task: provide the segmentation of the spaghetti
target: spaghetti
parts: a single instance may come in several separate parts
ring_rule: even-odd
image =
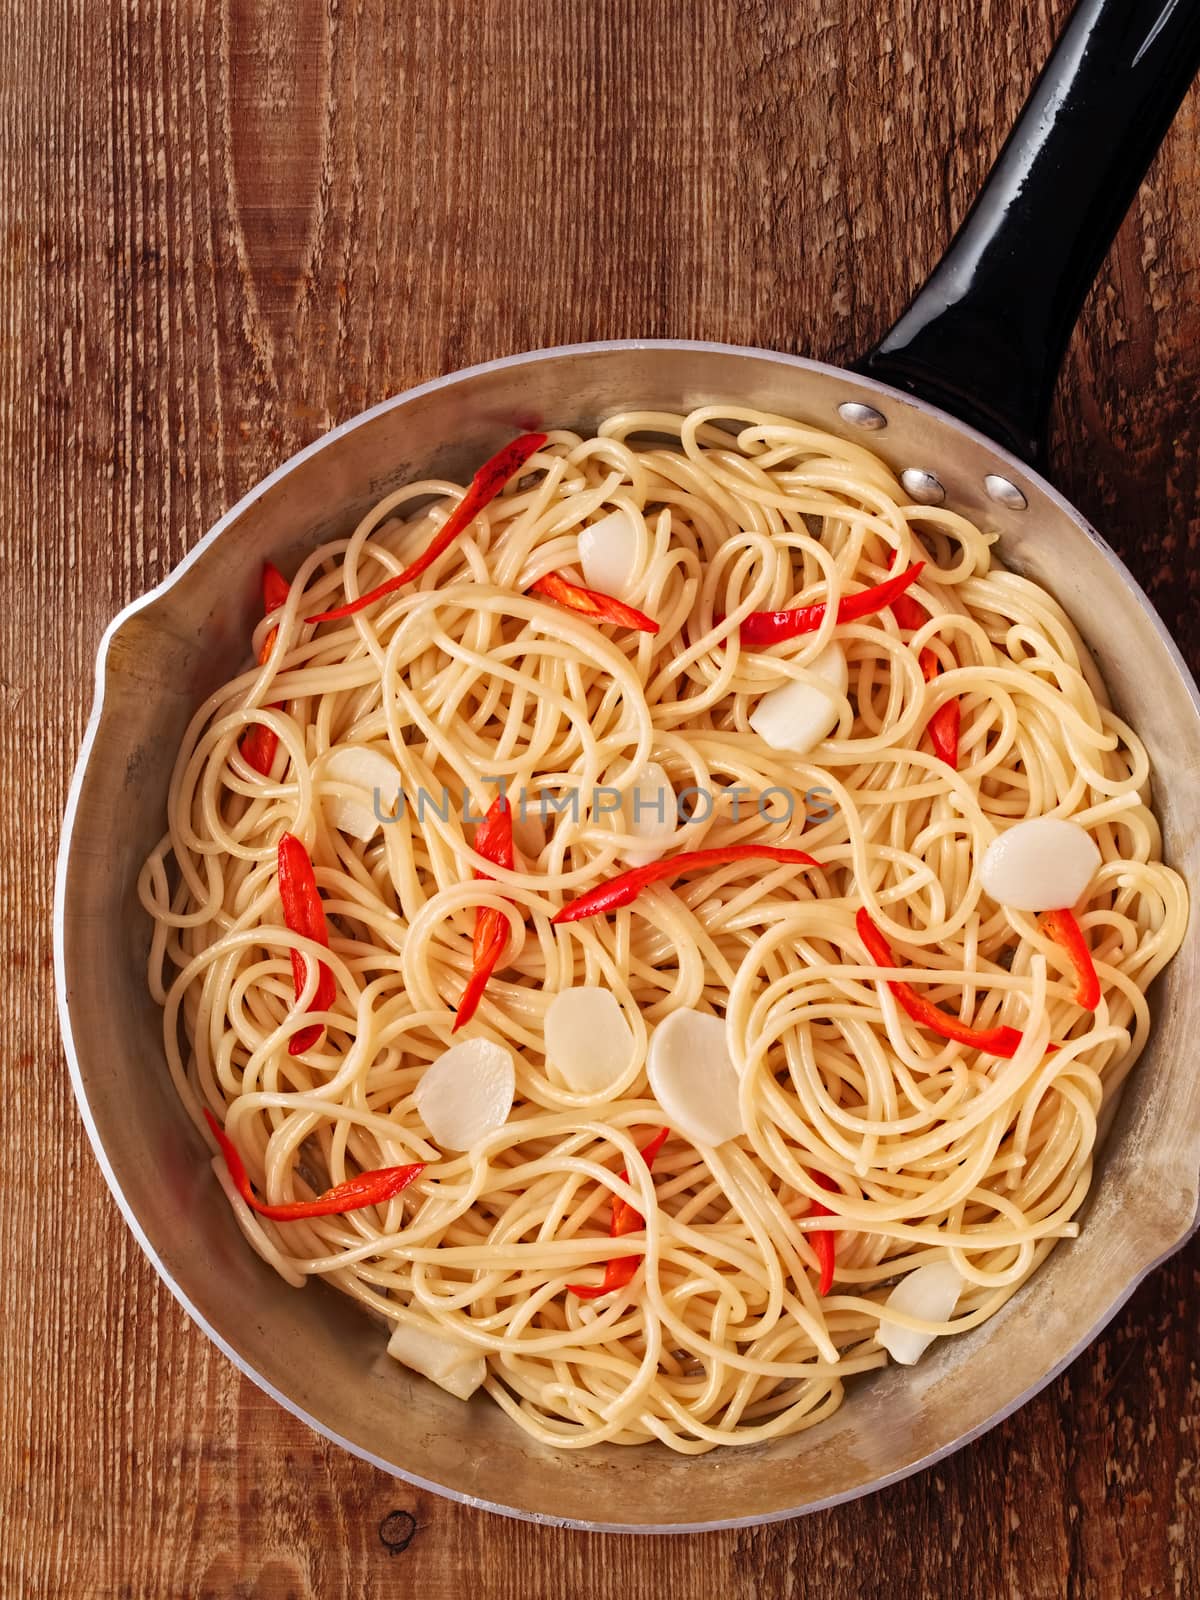
[[[1116,715],[1075,628],[1049,594],[992,561],[990,536],[950,510],[909,505],[889,468],[867,450],[815,428],[733,405],[678,416],[634,411],[608,418],[592,438],[554,429],[448,547],[436,539],[465,491],[438,479],[396,489],[344,537],[311,551],[253,638],[262,661],[213,693],[191,721],[170,782],[167,833],[144,864],[139,895],[153,922],[149,986],[163,1009],[167,1067],[198,1129],[214,1112],[266,1204],[305,1201],[374,1169],[426,1164],[416,1179],[375,1206],[278,1222],[256,1214],[217,1153],[213,1165],[249,1244],[291,1284],[323,1278],[391,1326],[394,1352],[464,1396],[480,1383],[523,1429],[556,1447],[658,1440],[682,1453],[756,1442],[811,1426],[840,1405],[845,1380],[888,1360],[889,1332],[953,1335],[985,1321],[1076,1228],[1098,1140],[1151,1025],[1144,991],[1179,945],[1188,913],[1184,885],[1161,861],[1144,747]],[[980,865],[991,843],[1026,819],[1067,819],[1092,840],[1100,861],[1067,929],[985,894]],[[654,1035],[678,1012],[723,1020],[736,1134],[713,1145],[689,1136],[651,1089]],[[463,1151],[439,1146],[423,1116],[438,1065],[465,1041],[481,1060],[511,1056],[511,1108]],[[571,989],[604,990],[626,1042],[607,1082],[580,1089],[547,1045],[547,1008]],[[638,861],[746,846],[716,866],[646,875],[645,888],[598,915],[551,919]],[[328,946],[283,914],[276,866],[285,834],[312,858]],[[922,1317],[892,1287],[938,1262],[950,1309]],[[581,546],[602,552],[624,608],[658,626],[623,625],[580,558]],[[502,795],[511,807],[513,852],[475,847],[475,829]],[[896,604],[844,603],[923,563]],[[481,964],[476,1013],[455,1036],[456,1006]],[[805,631],[745,620],[806,607]],[[673,802],[666,820],[633,815],[648,792]],[[416,578],[351,607],[411,566]],[[574,586],[591,611],[554,599]],[[962,1040],[1006,1040],[1007,1056]]]

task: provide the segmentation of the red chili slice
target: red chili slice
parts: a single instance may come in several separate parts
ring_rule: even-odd
[[[944,1038],[968,1045],[1002,1058],[1012,1058],[1021,1042],[1021,1031],[1006,1025],[976,1029],[943,1011],[937,1006],[915,992],[907,982],[888,978],[886,982],[909,1017]],[[856,914],[856,928],[872,960],[883,969],[896,968],[898,964],[888,942],[863,906]]]
[[[547,434],[529,432],[514,439],[479,468],[463,497],[423,553],[403,571],[352,601],[306,619],[310,623],[340,620],[360,612],[381,598],[405,586],[423,573],[478,516],[536,451],[546,443]]]
[[[1101,997],[1100,981],[1082,929],[1070,908],[1061,908],[1042,913],[1038,920],[1043,931],[1066,951],[1075,969],[1078,981],[1075,1002],[1087,1010],[1094,1011],[1098,1005]]]
[[[595,1299],[626,1286],[635,1275],[639,1261],[634,1255],[609,1259],[603,1281],[598,1285],[568,1285],[568,1291],[582,1299]],[[645,1219],[633,1206],[619,1198],[614,1198],[610,1228],[610,1237],[619,1237],[638,1230],[645,1225]],[[669,1129],[664,1126],[640,1152],[648,1169],[652,1169],[654,1160],[669,1136]],[[620,1176],[623,1181],[628,1181],[628,1169],[622,1169]]]
[[[751,613],[740,625],[740,641],[747,646],[762,648],[819,629],[828,609],[825,601],[784,610]],[[900,573],[891,575],[881,583],[852,595],[842,597],[838,603],[837,620],[838,624],[860,619],[893,604],[917,578],[925,565],[921,560]]]
[[[626,906],[634,901],[648,884],[675,877],[689,871],[752,859],[767,859],[777,862],[817,867],[815,859],[803,851],[763,845],[745,845],[685,852],[631,869],[608,880],[562,907],[550,920],[557,925],[579,921]]]
[[[234,1186],[248,1205],[260,1215],[278,1222],[341,1214],[388,1201],[405,1188],[425,1169],[426,1163],[369,1170],[331,1188],[311,1201],[297,1201],[273,1205],[259,1200],[254,1194],[239,1152],[207,1106],[204,1115],[220,1147]]]
[[[659,624],[644,613],[615,598],[573,583],[556,573],[550,573],[530,585],[530,591],[550,599],[592,620],[609,623],[653,634],[659,633]]]
[[[301,841],[292,834],[283,834],[278,847],[278,878],[285,923],[290,930],[326,947],[329,942],[323,905],[316,883],[312,862]],[[336,998],[336,986],[330,970],[323,962],[320,966],[316,990],[308,1011],[328,1011]],[[323,1025],[315,1025],[293,1034],[289,1046],[289,1054],[296,1056],[313,1047],[321,1037]],[[292,948],[291,958],[295,991],[299,995],[303,990],[306,974],[306,957]]]
[[[456,1032],[471,1020],[508,941],[509,925],[505,914],[493,907],[481,907],[477,910],[472,949],[473,969],[461,998],[452,1031]],[[498,796],[475,833],[474,845],[477,853],[505,868],[512,869],[515,863],[512,808],[505,796]],[[477,869],[474,876],[478,879],[488,876]]]

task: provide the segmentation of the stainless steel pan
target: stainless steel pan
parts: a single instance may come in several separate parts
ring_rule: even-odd
[[[55,910],[58,1002],[75,1092],[99,1161],[127,1221],[174,1295],[244,1372],[315,1428],[386,1470],[469,1503],[573,1526],[651,1530],[730,1525],[784,1517],[861,1494],[932,1462],[1004,1417],[1051,1379],[1101,1328],[1144,1276],[1196,1227],[1200,1165],[1200,1080],[1192,1053],[1200,1028],[1200,917],[1154,995],[1155,1031],[1108,1139],[1079,1241],[1064,1246],[992,1322],[967,1336],[940,1342],[916,1369],[889,1369],[854,1383],[840,1412],[814,1430],[767,1446],[683,1460],[658,1447],[555,1453],[531,1443],[483,1398],[464,1406],[385,1356],[380,1330],[335,1292],[289,1289],[245,1246],[162,1067],[159,1012],[144,988],[148,929],[133,890],[142,856],[161,830],[171,760],[194,705],[244,664],[261,561],[269,555],[287,569],[317,542],[348,529],[374,500],[414,475],[464,475],[530,415],[587,428],[608,411],[632,405],[681,410],[723,398],[801,417],[869,443],[901,473],[915,498],[945,501],[999,531],[1002,559],[1043,583],[1069,610],[1098,658],[1117,707],[1135,723],[1150,749],[1169,860],[1200,885],[1200,705],[1195,684],[1143,593],[1099,536],[1031,466],[1051,380],[1087,283],[1200,58],[1200,8],[1189,1],[1084,0],[1041,80],[983,195],[926,290],[857,373],[768,352],[706,343],[632,342],[557,348],[486,364],[411,390],[339,427],[275,472],[218,523],[165,583],[117,616],[100,644],[97,695],[71,791],[62,837]]]

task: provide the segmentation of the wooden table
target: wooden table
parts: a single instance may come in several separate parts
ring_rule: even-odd
[[[7,1011],[3,1073],[3,1596],[17,1597],[614,1597],[1152,1597],[1200,1594],[1200,1247],[1192,1246],[1140,1288],[1100,1341],[1023,1412],[937,1469],[861,1503],[787,1525],[682,1540],[572,1535],[469,1512],[393,1480],[328,1446],[236,1374],[162,1289],[116,1214],[76,1118],[58,1043],[51,990],[50,886],[58,817],[89,704],[95,645],[114,610],[161,578],[219,514],[270,469],[337,421],[425,377],[530,346],[630,335],[713,338],[847,360],[895,315],[964,210],[1067,10],[1066,0],[992,0],[985,6],[851,0],[276,0],[35,0],[0,19],[4,257],[0,275],[4,596],[0,609]],[[1199,666],[1200,100],[1193,92],[1107,264],[1071,350],[1053,419],[1053,476],[1119,547]]]

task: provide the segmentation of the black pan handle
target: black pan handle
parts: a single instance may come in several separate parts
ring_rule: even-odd
[[[1038,457],[1055,378],[1081,305],[1133,197],[1200,63],[1200,0],[1081,0],[978,197],[939,264],[898,322],[856,368],[940,406],[1029,461]]]

